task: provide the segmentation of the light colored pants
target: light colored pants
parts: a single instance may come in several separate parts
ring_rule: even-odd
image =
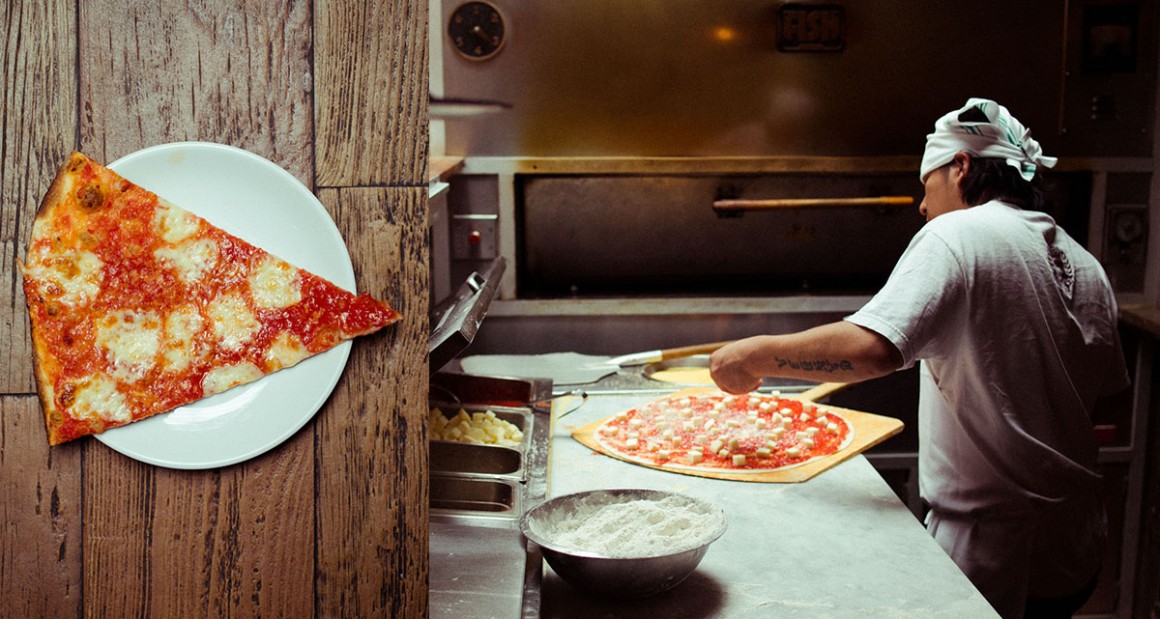
[[[1027,597],[1056,598],[1074,594],[1090,582],[1102,565],[1107,537],[1103,505],[1096,496],[1076,499],[1021,517],[997,517],[950,514],[932,509],[927,519],[928,531],[1004,619],[1022,618]]]

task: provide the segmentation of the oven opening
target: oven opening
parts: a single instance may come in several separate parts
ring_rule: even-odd
[[[518,297],[528,299],[572,298],[827,295],[867,295],[880,288],[914,234],[926,223],[919,212],[923,189],[913,173],[899,174],[799,174],[747,176],[529,175],[516,177],[517,283]],[[1089,174],[1057,174],[1049,182],[1054,217],[1076,238],[1086,239],[1091,183]],[[733,210],[718,207],[737,204],[750,207]]]

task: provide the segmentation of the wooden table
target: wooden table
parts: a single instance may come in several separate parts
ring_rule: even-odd
[[[416,0],[288,0],[209,0],[193,3],[94,0],[83,2],[7,2],[0,10],[4,44],[0,236],[0,364],[0,608],[6,616],[211,617],[424,616],[427,609],[427,480],[425,410],[427,379],[427,3]],[[56,169],[73,148],[105,163],[149,145],[188,140],[219,142],[250,150],[284,167],[316,193],[343,233],[353,259],[358,289],[388,300],[405,315],[401,324],[355,343],[344,376],[322,410],[286,443],[255,459],[217,470],[183,471],[154,467],[122,456],[91,438],[49,449],[32,377],[27,315],[15,264],[24,254],[34,211]]]

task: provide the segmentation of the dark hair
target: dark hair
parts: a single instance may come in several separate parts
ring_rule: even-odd
[[[1045,211],[1048,206],[1040,175],[1036,175],[1031,181],[1024,180],[1017,169],[1008,164],[1005,160],[994,158],[982,158],[970,155],[970,168],[960,185],[964,202],[972,207],[993,200],[1000,200],[1026,210]]]

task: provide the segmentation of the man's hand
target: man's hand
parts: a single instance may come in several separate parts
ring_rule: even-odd
[[[710,358],[710,373],[711,377],[720,389],[730,394],[741,394],[753,391],[761,386],[763,377],[752,372],[747,366],[748,362],[760,346],[761,335],[738,341],[725,346],[713,353]]]

